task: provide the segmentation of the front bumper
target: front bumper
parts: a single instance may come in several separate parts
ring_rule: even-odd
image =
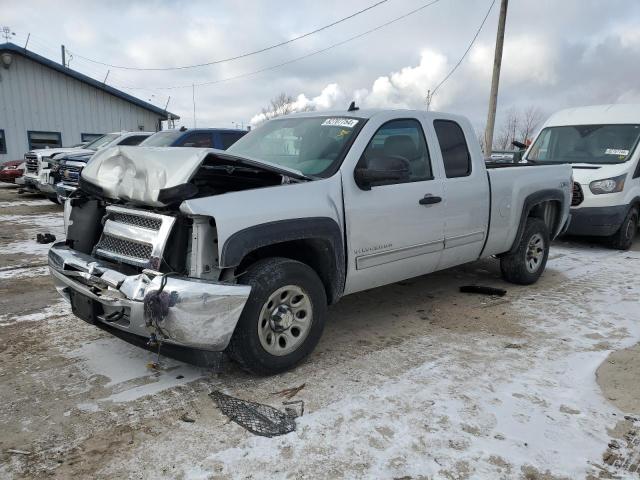
[[[66,201],[73,192],[77,190],[77,187],[73,186],[61,182],[56,185],[56,192],[59,197],[64,201]]]
[[[566,233],[569,235],[594,236],[609,236],[614,234],[620,227],[629,209],[628,204],[608,207],[593,207],[571,208],[571,222]]]
[[[137,275],[124,275],[111,264],[71,249],[62,242],[52,246],[49,252],[49,267],[57,289],[61,295],[71,303],[74,314],[91,323],[100,323],[148,340],[153,334],[164,343],[195,349],[217,352],[222,351],[227,347],[250,292],[250,286],[212,282],[186,277],[168,277],[162,294],[166,309],[161,321],[152,322],[145,312],[145,300],[159,289],[163,276],[146,271]]]

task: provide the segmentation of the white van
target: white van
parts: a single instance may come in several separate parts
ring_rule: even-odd
[[[638,225],[640,202],[640,150],[638,146],[640,135],[640,105],[614,104],[574,108],[560,111],[549,118],[525,154],[525,161],[533,163],[572,163],[574,181],[570,223],[567,234],[606,237],[613,248],[625,250],[631,247]]]

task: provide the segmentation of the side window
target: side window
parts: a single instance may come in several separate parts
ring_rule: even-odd
[[[440,147],[444,164],[446,176],[448,178],[464,177],[470,175],[471,171],[471,160],[463,130],[456,122],[448,120],[434,120],[434,126]]]
[[[222,149],[225,150],[227,149],[243,136],[243,134],[239,133],[220,133],[220,136],[222,145]]]
[[[406,162],[409,172],[408,182],[433,179],[430,159],[424,133],[420,121],[413,119],[391,120],[380,127],[367,146],[359,162],[359,167],[367,168],[371,162],[378,158],[389,157],[397,159],[402,162]],[[404,183],[399,181],[389,183]]]
[[[149,137],[142,135],[134,135],[127,137],[118,143],[118,145],[127,146],[134,146],[138,145],[144,140]]]
[[[0,130],[0,154],[6,154],[7,152],[7,148],[6,143],[5,134],[4,130]]]
[[[28,131],[28,140],[29,150],[35,149],[52,148],[57,148],[62,147],[61,136],[60,132],[48,132],[32,131]]]
[[[182,140],[178,146],[185,147],[209,148],[213,148],[212,135],[208,132],[203,132],[199,133],[193,133],[189,135]]]

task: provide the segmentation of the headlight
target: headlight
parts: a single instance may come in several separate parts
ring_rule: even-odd
[[[593,181],[588,185],[592,193],[597,195],[600,194],[605,194],[619,192],[623,190],[625,181],[627,175],[625,174],[616,177]]]

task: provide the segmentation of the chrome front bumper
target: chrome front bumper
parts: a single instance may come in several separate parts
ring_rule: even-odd
[[[250,292],[250,286],[218,283],[185,277],[168,277],[163,292],[167,301],[167,310],[162,319],[154,324],[145,313],[145,298],[159,289],[163,276],[149,271],[136,275],[125,275],[115,269],[113,265],[73,250],[61,242],[52,246],[49,252],[49,267],[57,289],[62,296],[73,305],[77,315],[74,299],[80,298],[85,305],[89,303],[95,313],[89,321],[102,323],[141,337],[150,338],[153,333],[160,341],[184,347],[213,351],[222,351],[227,347]]]
[[[77,187],[72,186],[61,182],[60,182],[56,184],[56,192],[59,197],[63,200],[67,200],[71,194],[72,193],[77,190]]]

